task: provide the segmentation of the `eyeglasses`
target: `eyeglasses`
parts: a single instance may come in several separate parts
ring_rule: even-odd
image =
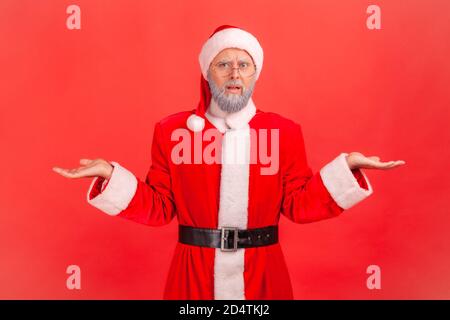
[[[220,62],[212,66],[212,70],[219,76],[223,77],[227,77],[231,75],[234,69],[238,69],[239,74],[243,77],[249,77],[253,76],[256,72],[256,68],[254,64],[246,62],[241,62],[239,63],[239,67],[233,67],[231,62]]]

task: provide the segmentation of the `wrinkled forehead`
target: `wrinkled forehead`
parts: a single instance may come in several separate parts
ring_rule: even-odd
[[[212,62],[213,63],[220,61],[226,60],[227,61],[236,61],[253,62],[253,59],[249,53],[245,50],[237,48],[228,48],[219,52],[215,57]]]

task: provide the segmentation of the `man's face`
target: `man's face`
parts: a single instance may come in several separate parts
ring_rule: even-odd
[[[250,55],[244,50],[233,48],[229,48],[223,50],[215,57],[210,66],[208,72],[208,81],[211,90],[212,96],[222,110],[229,112],[236,112],[242,109],[247,103],[252,94],[256,80],[255,81],[256,68]]]

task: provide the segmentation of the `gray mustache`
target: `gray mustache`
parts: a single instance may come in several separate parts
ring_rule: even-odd
[[[226,88],[228,86],[239,86],[244,87],[243,83],[239,80],[229,80],[231,81],[227,81],[223,86],[223,88]]]

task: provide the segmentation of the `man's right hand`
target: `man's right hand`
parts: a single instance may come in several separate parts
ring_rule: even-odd
[[[81,166],[77,168],[71,169],[67,169],[55,166],[52,170],[67,178],[72,178],[95,177],[102,177],[106,179],[110,179],[113,171],[113,166],[107,161],[103,159],[97,159],[93,160],[87,159],[80,159]]]

